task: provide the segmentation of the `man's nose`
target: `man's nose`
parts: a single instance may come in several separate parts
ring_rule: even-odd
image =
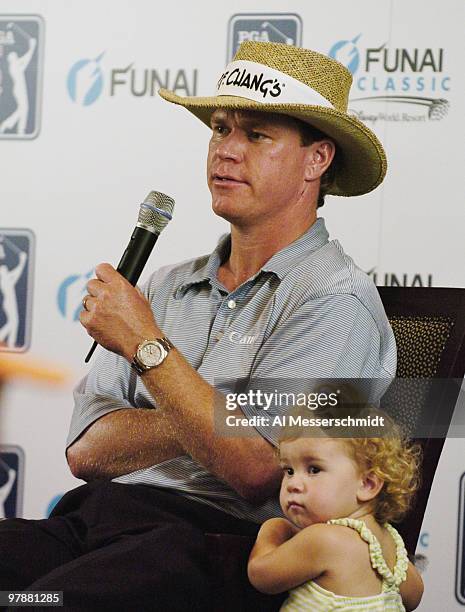
[[[225,136],[217,146],[216,152],[220,159],[225,160],[241,161],[243,157],[244,153],[245,137],[239,131],[233,130],[226,136]]]

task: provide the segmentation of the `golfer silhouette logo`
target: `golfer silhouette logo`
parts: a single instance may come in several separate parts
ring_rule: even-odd
[[[29,343],[30,311],[32,296],[30,291],[31,283],[31,244],[33,240],[33,234],[27,230],[14,232],[7,230],[0,230],[0,350],[25,350]]]
[[[0,138],[30,138],[36,135],[38,131],[38,114],[39,70],[40,66],[38,45],[41,40],[41,21],[33,17],[27,18],[8,19],[8,21],[0,20],[0,81],[1,91],[0,120]]]
[[[4,518],[21,517],[22,513],[22,500],[24,484],[24,452],[20,447],[12,445],[2,445],[0,448],[0,520]]]
[[[6,463],[0,457],[0,472],[5,472],[6,480],[0,486],[0,518],[6,518],[6,513],[5,504],[12,491],[16,478],[17,474],[15,470]]]

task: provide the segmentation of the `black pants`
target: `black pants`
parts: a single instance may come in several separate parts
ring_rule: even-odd
[[[248,535],[256,535],[258,526],[173,493],[142,485],[124,485],[105,481],[86,484],[66,494],[55,508],[50,518],[42,520],[11,519],[0,522],[0,590],[37,590],[64,591],[64,607],[56,610],[150,612],[209,610],[209,565],[205,549],[204,532],[219,532]]]

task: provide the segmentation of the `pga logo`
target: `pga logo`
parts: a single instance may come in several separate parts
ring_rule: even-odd
[[[35,258],[35,236],[31,230],[25,229],[0,228],[0,351],[22,352],[27,350],[30,344],[32,315],[33,282],[33,274]]]
[[[24,453],[23,449],[15,445],[0,445],[0,519],[7,518],[21,517],[23,509],[24,473]]]
[[[0,15],[0,139],[32,139],[38,136],[40,128],[42,89],[42,79],[44,44],[44,21],[39,15]]]
[[[281,13],[261,14],[248,13],[244,14],[235,14],[230,18],[228,26],[228,39],[227,62],[231,61],[241,43],[249,40],[265,42],[275,42],[298,46],[302,46],[302,21],[299,15],[291,13]]]

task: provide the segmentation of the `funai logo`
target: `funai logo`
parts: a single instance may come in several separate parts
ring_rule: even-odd
[[[430,533],[428,532],[422,532],[419,538],[419,545],[423,548],[425,549],[429,547],[430,543]]]
[[[448,114],[449,102],[446,97],[451,88],[451,78],[445,71],[446,54],[444,48],[428,48],[418,47],[394,48],[385,43],[378,46],[366,47],[362,45],[363,38],[361,32],[352,38],[335,42],[327,54],[345,65],[355,77],[349,102],[350,111],[364,122],[391,121],[396,122],[425,122],[429,120],[441,120]]]
[[[197,94],[198,80],[198,69],[142,68],[131,63],[123,67],[105,67],[106,59],[106,52],[102,51],[93,58],[81,58],[71,66],[67,76],[67,87],[69,98],[75,103],[82,106],[88,106],[94,103],[103,95],[113,97],[121,94],[134,97],[155,96],[160,88],[170,89],[182,95],[192,96]]]
[[[78,61],[73,65],[68,74],[67,85],[68,93],[72,101],[80,105],[85,106],[93,104],[98,98],[102,92],[104,80],[100,62],[104,54],[103,52],[94,59],[82,59]]]
[[[429,563],[429,559],[427,555],[428,549],[430,545],[430,533],[426,531],[422,531],[420,535],[418,542],[418,546],[416,554],[414,556],[414,564],[421,574],[425,572],[427,568]]]
[[[266,42],[275,42],[284,43],[290,45],[301,46],[302,42],[302,21],[299,15],[295,14],[282,13],[260,14],[247,13],[234,15],[229,19],[228,30],[228,40],[227,63],[232,59],[241,43],[245,41],[252,40]]]
[[[93,269],[84,274],[73,274],[65,278],[60,285],[57,294],[57,304],[60,314],[66,319],[75,322],[79,320],[79,314],[82,309],[82,299],[87,293],[87,283],[94,275]]]
[[[62,498],[63,497],[63,493],[59,493],[54,496],[50,501],[47,506],[46,510],[45,515],[46,518],[50,517],[51,514],[55,507]]]
[[[370,270],[366,273],[373,279],[374,284],[380,286],[414,287],[433,287],[433,277],[431,273],[426,275],[419,273],[378,273],[375,267]]]
[[[361,35],[361,33],[351,40],[342,40],[336,43],[329,51],[329,55],[347,67],[353,75],[358,69],[360,62],[360,53],[356,44]]]
[[[24,450],[18,446],[12,445],[0,445],[0,519],[7,518],[21,517],[23,508],[24,474]]]
[[[14,15],[0,16],[0,139],[31,139],[37,136],[40,128],[41,90],[44,38],[44,27],[42,18],[38,16]]]

